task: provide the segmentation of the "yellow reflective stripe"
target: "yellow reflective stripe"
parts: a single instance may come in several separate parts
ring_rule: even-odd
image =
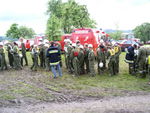
[[[111,56],[115,55],[115,51],[116,50],[112,49],[108,52],[110,52]]]
[[[59,60],[58,62],[50,63],[50,65],[55,65],[59,64]]]
[[[150,54],[148,57],[148,64],[150,64]]]
[[[50,50],[49,53],[58,53],[58,50]]]
[[[116,54],[119,50],[119,48],[118,47],[114,47],[115,52]]]

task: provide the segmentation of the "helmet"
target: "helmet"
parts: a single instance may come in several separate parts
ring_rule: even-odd
[[[0,46],[3,46],[3,44],[4,43],[0,42]]]
[[[89,48],[93,48],[93,45],[91,44],[88,45]]]
[[[74,43],[71,45],[74,47],[76,47],[76,44]]]
[[[83,45],[80,45],[79,48],[83,49]]]
[[[101,61],[99,64],[99,67],[103,67],[103,63]]]

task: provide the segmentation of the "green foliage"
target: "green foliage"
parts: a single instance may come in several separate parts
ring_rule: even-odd
[[[117,40],[121,38],[122,31],[117,30],[116,32],[110,33],[109,32],[110,37]]]
[[[150,40],[150,23],[144,23],[136,27],[133,31],[135,35],[135,37],[140,38],[140,40],[144,42],[145,44],[145,42]]]
[[[19,27],[18,29],[18,24],[15,23],[11,25],[9,30],[7,31],[6,36],[8,37],[15,38],[19,38],[20,36]]]
[[[33,29],[31,28],[29,28],[25,26],[21,26],[19,27],[20,37],[28,38],[32,38],[33,36],[34,34],[35,36],[35,33]]]
[[[49,40],[56,40],[54,41],[59,40],[61,40],[59,38],[62,34],[61,29],[61,25],[62,25],[60,20],[54,15],[50,15],[52,16],[48,19],[47,25],[47,29],[46,33],[48,37]]]
[[[95,28],[96,23],[95,22],[95,21],[91,19],[86,6],[84,5],[79,5],[79,4],[74,1],[76,0],[68,0],[68,2],[63,3],[62,0],[50,0],[48,4],[48,7],[47,14],[50,15],[49,19],[47,23],[47,33],[50,35],[54,35],[50,33],[52,27],[49,27],[51,23],[52,22],[54,17],[50,17],[55,15],[56,20],[57,18],[58,23],[55,24],[57,24],[61,23],[60,29],[59,27],[58,26],[58,30],[63,30],[65,34],[66,33],[71,33],[71,32],[74,28],[78,28],[85,27]],[[57,32],[57,29],[55,29],[56,30]]]
[[[21,38],[19,37],[28,38],[32,38],[35,33],[33,29],[31,28],[29,28],[25,26],[17,26],[19,25],[15,23],[11,25],[9,30],[6,32],[6,36],[8,37],[15,38]]]

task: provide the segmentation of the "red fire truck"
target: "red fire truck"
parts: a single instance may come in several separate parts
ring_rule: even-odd
[[[107,33],[105,33],[100,30],[88,28],[80,28],[78,29],[74,29],[72,33],[70,34],[64,35],[61,37],[61,41],[60,41],[62,48],[62,50],[64,50],[64,46],[65,42],[64,44],[64,39],[69,39],[73,42],[71,43],[76,43],[76,42],[78,39],[83,46],[85,43],[90,44],[92,44],[95,51],[96,49],[100,43],[101,37],[106,34]]]

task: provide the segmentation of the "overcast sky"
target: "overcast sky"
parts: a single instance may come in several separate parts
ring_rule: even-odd
[[[145,22],[150,22],[150,12],[149,14],[150,8],[150,0],[76,0],[78,3],[86,5],[92,18],[96,21],[98,25],[97,26],[98,28],[107,29],[116,29],[117,27],[122,30],[131,30],[137,26]],[[9,28],[11,24],[16,23],[20,25],[24,25],[28,27],[30,27],[34,29],[36,33],[44,33],[46,28],[47,16],[45,13],[47,9],[47,4],[48,0],[2,0],[0,4],[0,35],[4,35]],[[62,1],[66,1],[68,0],[64,0]]]

